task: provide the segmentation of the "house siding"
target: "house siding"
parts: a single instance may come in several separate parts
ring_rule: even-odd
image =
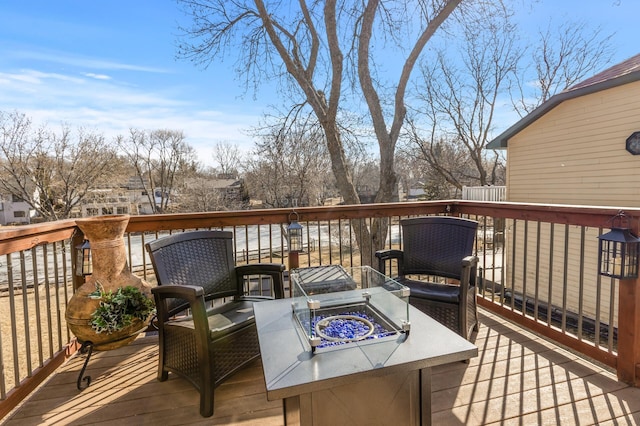
[[[640,155],[633,155],[626,151],[626,140],[633,132],[640,131],[640,81],[567,100],[560,104],[508,140],[507,200],[516,202],[633,207],[640,207]],[[617,295],[617,281],[599,277],[596,267],[599,229],[555,226],[553,252],[550,252],[551,224],[541,223],[539,237],[535,221],[526,223],[509,221],[507,225],[507,257],[514,257],[513,270],[507,273],[507,285],[531,298],[536,296],[534,289],[537,281],[537,300],[608,323],[613,317],[613,325],[617,327],[617,312],[610,312],[597,308],[611,305],[608,299]],[[572,236],[572,241],[583,241],[564,246],[565,233]],[[536,265],[538,246],[539,242],[540,257]],[[554,290],[549,296],[550,281]]]
[[[640,207],[640,156],[631,155],[625,148],[626,139],[634,132],[640,130],[640,81],[563,102],[509,140],[507,172],[507,197],[509,201],[591,205]]]

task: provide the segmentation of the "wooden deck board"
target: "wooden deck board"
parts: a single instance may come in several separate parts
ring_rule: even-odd
[[[479,347],[479,356],[466,363],[453,363],[433,368],[433,421],[435,425],[538,424],[588,425],[593,424],[640,424],[640,389],[630,387],[616,380],[615,374],[551,343],[482,309],[480,330],[473,342]],[[76,381],[84,360],[83,356],[74,357],[2,423],[7,426],[53,424],[119,424],[130,425],[160,424],[164,426],[184,424],[283,425],[281,401],[267,401],[260,360],[255,362],[230,378],[216,389],[215,414],[210,419],[199,416],[199,394],[185,381],[171,375],[167,382],[157,382],[156,377],[157,345],[154,337],[145,337],[137,340],[127,347],[112,351],[95,353],[86,372],[94,378],[91,385],[80,393],[76,388]]]

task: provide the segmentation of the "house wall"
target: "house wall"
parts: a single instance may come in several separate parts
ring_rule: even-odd
[[[640,81],[596,93],[565,101],[510,139],[508,143],[507,184],[507,197],[508,201],[591,205],[640,207],[640,155],[634,156],[625,150],[626,139],[635,131],[640,131]]]
[[[640,155],[635,156],[626,151],[626,139],[633,133],[640,130],[640,82],[635,82],[563,102],[513,137],[508,142],[507,183],[507,201],[518,202],[632,207],[640,207]],[[564,233],[573,234],[572,241],[582,230],[555,226],[553,252],[549,252],[550,240],[550,224],[541,224],[540,239],[541,258],[536,265],[536,246],[529,246],[527,253],[523,251],[524,240],[532,238],[531,230],[537,231],[538,223],[527,223],[528,235],[525,235],[524,223],[507,222],[507,258],[515,257],[514,269],[507,273],[508,286],[533,297],[533,285],[537,280],[540,299],[575,312],[581,311],[587,316],[608,324],[610,312],[598,310],[598,300],[611,297],[611,285],[616,285],[603,277],[598,290],[597,258],[598,234],[607,231],[610,224],[602,224],[604,231],[597,229],[585,229],[582,245],[574,243],[564,246]],[[584,274],[580,274],[580,258],[584,261]],[[549,298],[549,281],[555,289]],[[613,312],[613,321],[616,326],[617,313]]]

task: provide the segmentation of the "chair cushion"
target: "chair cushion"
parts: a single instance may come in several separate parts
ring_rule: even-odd
[[[253,301],[242,300],[229,302],[222,305],[212,308],[207,311],[208,322],[210,331],[210,337],[213,341],[222,335],[230,333],[246,326],[254,321]],[[191,316],[185,316],[168,322],[164,325],[170,326],[184,327],[193,329],[194,325]]]
[[[460,291],[459,285],[446,284],[423,281],[414,280],[406,278],[397,278],[396,280],[402,284],[410,288],[410,297],[414,297],[428,299],[448,303],[459,303]]]

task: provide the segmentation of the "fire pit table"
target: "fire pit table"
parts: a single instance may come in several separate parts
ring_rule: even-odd
[[[282,399],[286,424],[319,425],[350,424],[392,424],[415,425],[431,423],[431,366],[465,360],[477,355],[477,347],[408,304],[408,289],[369,267],[346,268],[332,266],[297,269],[291,272],[292,298],[263,302],[254,306],[254,310],[268,399]]]

